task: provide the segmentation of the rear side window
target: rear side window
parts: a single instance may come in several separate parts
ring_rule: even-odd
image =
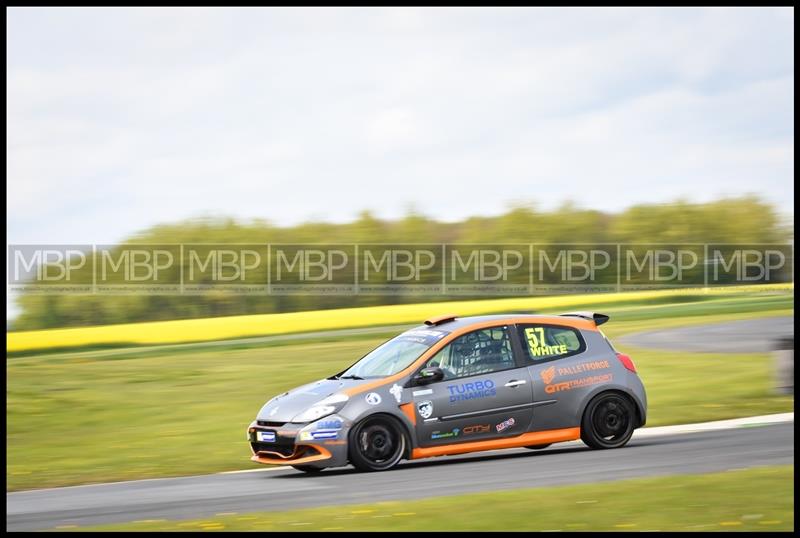
[[[532,362],[540,362],[551,359],[561,358],[581,353],[586,349],[586,345],[579,331],[570,327],[534,324],[518,325],[518,332],[526,360]]]

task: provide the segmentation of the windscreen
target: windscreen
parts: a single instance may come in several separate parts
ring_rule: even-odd
[[[414,329],[401,334],[379,346],[341,374],[341,378],[355,377],[364,379],[385,377],[398,373],[410,365],[426,351],[448,334],[448,332],[432,329]]]

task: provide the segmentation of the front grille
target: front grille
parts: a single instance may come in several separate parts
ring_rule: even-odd
[[[287,458],[293,454],[294,454],[294,441],[290,443],[250,443],[253,448],[253,452],[270,452],[277,453]]]
[[[258,426],[271,427],[276,427],[278,428],[284,426],[285,423],[281,422],[276,422],[264,421],[258,420],[257,423]]]

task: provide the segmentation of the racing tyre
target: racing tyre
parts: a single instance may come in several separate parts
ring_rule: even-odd
[[[526,446],[525,448],[536,450],[544,449],[552,445],[549,442],[548,444],[534,445]]]
[[[294,465],[293,468],[295,469],[303,472],[312,474],[321,472],[324,469],[308,465]]]
[[[634,431],[635,413],[633,406],[629,399],[617,393],[605,393],[594,398],[587,407],[584,413],[581,430],[581,440],[591,448],[600,449],[618,448],[624,446],[630,439]]]
[[[405,452],[407,440],[402,430],[402,426],[393,418],[386,416],[378,416],[367,418],[351,430],[349,441],[349,461],[360,471],[380,471],[387,470],[395,466],[402,458]]]

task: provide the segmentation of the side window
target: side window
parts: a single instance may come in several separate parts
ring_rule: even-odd
[[[426,362],[425,367],[438,367],[442,369],[445,375],[444,379],[448,380],[509,369],[516,367],[513,355],[508,326],[483,329],[468,333],[457,338]]]
[[[579,332],[575,329],[567,327],[542,325],[519,325],[518,329],[523,349],[527,360],[534,362],[538,362],[550,359],[564,357],[580,353],[585,350],[585,343]]]

